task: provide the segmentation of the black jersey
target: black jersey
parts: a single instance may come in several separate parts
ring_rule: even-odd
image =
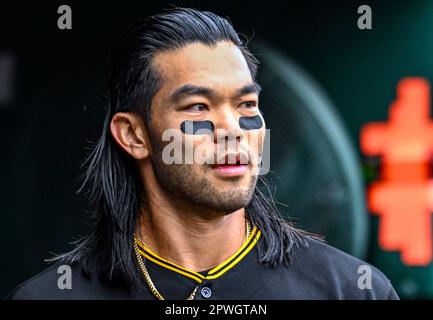
[[[140,243],[139,251],[153,284],[165,299],[185,299],[196,289],[195,300],[221,299],[228,300],[311,299],[399,299],[387,277],[380,271],[367,263],[315,239],[307,239],[308,245],[298,250],[292,264],[288,266],[282,264],[276,267],[263,267],[259,262],[257,244],[262,238],[261,231],[254,227],[250,236],[241,248],[224,262],[212,269],[201,272],[189,270],[164,259]],[[55,263],[36,276],[20,285],[8,296],[12,299],[157,299],[147,285],[141,290],[127,290],[122,287],[100,281],[96,272],[84,272],[78,263],[71,266],[72,273],[71,288],[60,289],[58,285],[60,263]]]

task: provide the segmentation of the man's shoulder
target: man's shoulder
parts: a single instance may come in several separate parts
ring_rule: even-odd
[[[95,270],[85,270],[79,262],[69,264],[58,261],[53,263],[35,276],[17,286],[6,298],[14,300],[55,300],[98,299],[122,299],[128,297],[126,291],[118,287],[106,285],[101,282]]]
[[[325,297],[339,299],[399,299],[393,288],[389,280],[379,269],[364,261],[340,250],[322,241],[311,238],[307,238],[307,245],[299,249],[292,265],[285,269],[287,276],[291,278],[290,280],[298,283],[300,287],[312,290],[316,292],[323,292]]]
[[[307,259],[312,262],[317,263],[333,268],[337,268],[343,271],[350,271],[354,268],[358,268],[365,265],[376,270],[381,273],[378,269],[367,262],[362,260],[335,247],[329,244],[324,241],[314,238],[306,238],[307,245],[301,250],[298,256],[299,259]]]
[[[64,265],[59,261],[52,263],[42,271],[31,278],[18,285],[5,299],[22,300],[45,299],[49,300],[56,299],[64,299],[68,294],[69,285],[68,281],[73,279],[75,283],[76,283],[80,286],[85,283],[80,265],[78,264]],[[67,279],[70,275],[71,279]]]

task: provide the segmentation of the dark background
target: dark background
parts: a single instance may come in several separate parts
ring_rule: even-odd
[[[11,100],[0,104],[0,135],[2,139],[0,163],[0,212],[2,216],[0,227],[0,296],[4,296],[15,286],[44,268],[44,259],[50,256],[50,252],[62,252],[71,247],[68,243],[88,231],[85,199],[75,193],[79,186],[80,166],[88,150],[89,143],[96,140],[102,123],[105,70],[109,50],[119,36],[133,21],[149,14],[158,12],[170,3],[209,10],[223,16],[228,16],[239,32],[266,41],[295,61],[311,74],[334,102],[350,134],[353,144],[358,147],[359,128],[369,121],[386,120],[388,107],[395,94],[395,86],[400,78],[410,75],[419,75],[433,80],[433,1],[302,1],[277,2],[205,1],[141,1],[79,2],[73,1],[6,4],[0,4],[0,53],[13,57],[15,68]],[[373,13],[373,30],[359,30],[357,26],[357,7],[363,4],[371,5]],[[58,30],[57,25],[57,7],[66,3],[72,7],[72,30]]]

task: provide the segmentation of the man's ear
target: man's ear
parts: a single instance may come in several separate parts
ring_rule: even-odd
[[[138,160],[148,157],[150,150],[150,145],[146,128],[141,118],[138,114],[125,112],[117,112],[112,118],[110,125],[110,130],[112,135],[120,147],[123,149],[134,158]]]

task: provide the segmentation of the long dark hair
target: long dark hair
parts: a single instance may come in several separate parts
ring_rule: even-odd
[[[228,20],[212,13],[184,8],[173,8],[161,14],[148,17],[132,26],[115,46],[109,60],[108,87],[108,107],[104,121],[102,133],[92,152],[85,162],[86,169],[82,186],[78,192],[85,191],[92,207],[95,225],[92,233],[81,241],[71,252],[56,257],[66,263],[79,262],[86,271],[96,267],[101,280],[113,282],[117,280],[128,287],[139,286],[142,281],[132,250],[133,236],[138,218],[138,214],[144,192],[136,166],[132,158],[119,147],[111,135],[109,125],[114,114],[118,112],[133,112],[139,114],[146,123],[150,123],[150,109],[152,97],[160,87],[161,79],[151,63],[153,55],[157,52],[178,48],[197,41],[212,47],[221,41],[230,41],[238,46],[246,60],[253,79],[256,77],[258,62],[241,40]],[[260,177],[251,201],[246,209],[249,220],[263,232],[263,239],[258,246],[261,264],[270,267],[283,263],[289,264],[297,247],[306,243],[303,232],[297,230],[281,217],[264,178]]]

